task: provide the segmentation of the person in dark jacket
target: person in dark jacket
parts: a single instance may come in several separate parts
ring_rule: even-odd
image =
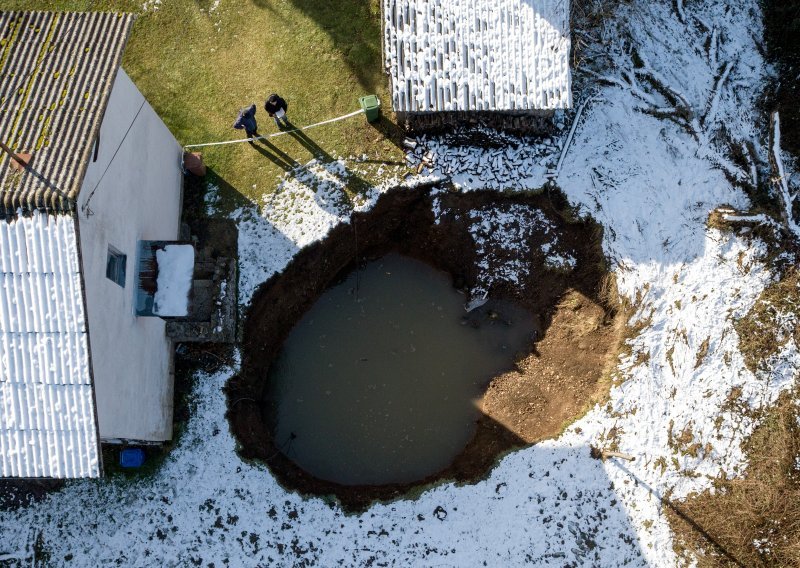
[[[264,107],[265,111],[275,120],[277,126],[281,128],[281,121],[285,127],[289,127],[290,124],[286,115],[287,107],[287,103],[283,98],[276,94],[271,94],[265,102]]]
[[[255,118],[256,110],[256,105],[252,104],[251,106],[240,110],[237,119],[233,125],[233,129],[244,129],[248,138],[251,138],[259,136],[257,130],[257,122]],[[248,142],[252,145],[255,143],[251,140]]]

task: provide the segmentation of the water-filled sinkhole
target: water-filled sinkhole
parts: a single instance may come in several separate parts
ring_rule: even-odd
[[[271,427],[276,446],[283,454],[313,476],[344,485],[373,485],[414,482],[446,468],[472,438],[479,413],[475,403],[492,377],[513,366],[516,357],[530,348],[537,321],[529,312],[509,302],[489,303],[467,314],[464,309],[464,296],[452,287],[449,275],[408,257],[390,254],[353,272],[324,293],[294,327],[269,370],[264,414]]]

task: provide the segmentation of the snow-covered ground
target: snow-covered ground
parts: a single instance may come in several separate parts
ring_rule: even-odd
[[[674,566],[676,560],[660,497],[669,491],[674,499],[708,488],[716,475],[736,475],[746,464],[739,445],[755,425],[725,404],[734,386],[751,408],[765,407],[796,380],[800,356],[791,342],[772,360],[771,370],[755,375],[744,366],[732,320],[745,314],[772,277],[760,242],[706,228],[707,214],[720,203],[747,210],[749,200],[728,179],[748,179],[717,147],[722,122],[732,140],[764,145],[758,134],[765,126],[753,112],[766,72],[757,47],[761,26],[757,0],[696,1],[690,4],[637,0],[623,4],[598,32],[593,55],[598,88],[582,119],[556,181],[571,200],[606,226],[604,246],[615,267],[621,292],[638,308],[633,321],[642,327],[619,366],[619,378],[608,401],[571,426],[561,437],[509,455],[480,484],[461,486],[442,484],[413,499],[373,506],[363,514],[349,516],[319,498],[304,499],[281,488],[265,468],[240,461],[226,421],[222,388],[235,369],[198,377],[192,416],[181,440],[158,473],[139,481],[106,480],[74,483],[27,509],[0,513],[0,554],[30,559],[36,540],[50,555],[50,563],[184,566],[188,564],[246,566],[332,565],[363,566],[566,566]],[[240,230],[240,301],[247,303],[258,284],[285,266],[300,248],[323,237],[333,226],[347,221],[352,205],[341,195],[347,178],[359,164],[344,160],[330,164],[314,164],[285,182],[267,201],[234,214]],[[437,164],[409,184],[449,178],[465,190],[492,178],[498,187],[516,187],[515,168],[481,163],[486,153],[479,148],[448,148],[443,140],[424,141],[442,156],[460,156]],[[553,156],[521,139],[514,142],[521,156],[534,156],[520,189],[541,186],[564,137],[553,142]],[[636,457],[635,462],[591,459],[589,445],[617,448]],[[494,222],[490,211],[473,219],[477,236]],[[357,205],[368,208],[390,180]],[[694,109],[666,119],[670,105]]]

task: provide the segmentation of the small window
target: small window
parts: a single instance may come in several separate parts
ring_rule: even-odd
[[[124,288],[125,284],[126,264],[126,256],[110,245],[109,245],[108,249],[106,277]]]

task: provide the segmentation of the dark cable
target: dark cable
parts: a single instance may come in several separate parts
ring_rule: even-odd
[[[143,101],[115,151],[107,165],[103,173],[90,193],[89,196],[84,204],[81,209],[85,214],[88,207],[89,203],[110,167],[133,126],[147,101],[144,98]]]

